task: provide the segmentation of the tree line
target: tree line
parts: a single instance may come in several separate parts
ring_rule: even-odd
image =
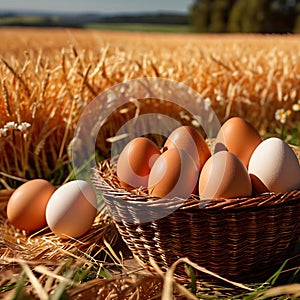
[[[195,0],[190,10],[191,23],[195,32],[216,33],[235,33],[239,32],[244,33],[300,33],[300,0]]]

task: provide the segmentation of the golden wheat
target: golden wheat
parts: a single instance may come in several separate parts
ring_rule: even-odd
[[[299,36],[215,35],[144,34],[72,30],[22,29],[0,29],[0,56],[0,76],[1,90],[0,95],[1,129],[9,122],[14,122],[18,127],[23,121],[32,125],[25,131],[13,130],[0,130],[0,168],[2,185],[11,185],[14,181],[9,176],[23,178],[45,177],[58,183],[65,178],[57,177],[58,172],[65,173],[69,162],[67,148],[72,138],[78,120],[85,106],[100,93],[115,84],[138,77],[159,77],[168,78],[184,83],[198,92],[210,103],[221,123],[230,116],[237,115],[247,119],[263,134],[273,134],[281,126],[294,129],[300,128],[299,104],[300,94],[300,49]],[[137,108],[134,104],[126,113],[120,114],[102,129],[99,144],[100,151],[105,155],[107,144],[106,140],[116,132],[120,123],[136,113]],[[152,108],[142,106],[138,109],[150,110]]]

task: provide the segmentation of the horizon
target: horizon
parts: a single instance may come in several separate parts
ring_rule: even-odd
[[[69,12],[61,11],[42,10],[28,9],[8,9],[4,10],[0,10],[0,16],[7,13],[23,15],[29,14],[40,15],[95,15],[112,16],[116,16],[120,15],[124,16],[129,15],[127,16],[141,15],[162,14],[187,15],[188,13],[189,12],[184,12],[168,10],[138,11],[133,11],[135,12],[130,11],[112,12],[106,12],[84,11],[80,12],[74,11]]]
[[[112,14],[116,15],[121,14],[167,13],[178,14],[187,14],[190,6],[193,2],[193,0],[161,0],[147,1],[129,0],[125,2],[121,0],[100,1],[98,0],[88,0],[84,1],[78,0],[73,0],[70,5],[70,0],[52,0],[51,2],[44,0],[37,1],[33,0],[28,0],[25,2],[21,0],[10,1],[0,2],[0,12],[36,13],[45,14],[90,14]]]

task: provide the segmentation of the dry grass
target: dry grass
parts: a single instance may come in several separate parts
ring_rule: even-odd
[[[160,77],[169,78],[186,84],[202,94],[211,104],[221,123],[230,116],[238,115],[248,120],[263,134],[269,133],[282,135],[291,142],[299,142],[300,112],[295,110],[299,109],[300,89],[300,45],[297,36],[240,36],[172,35],[105,32],[89,31],[1,29],[0,66],[1,90],[0,94],[1,128],[13,120],[17,125],[26,121],[32,125],[25,133],[14,130],[3,133],[0,142],[1,155],[0,160],[2,184],[10,185],[15,180],[8,180],[8,175],[23,178],[45,177],[59,184],[68,170],[69,157],[66,149],[72,138],[77,121],[84,107],[98,94],[107,88],[128,79],[143,77]],[[103,134],[103,139],[98,142],[100,150],[106,138],[112,135],[118,128],[113,128],[112,121]]]
[[[7,175],[23,178],[45,177],[51,179],[58,184],[63,180],[62,175],[67,173],[69,160],[67,147],[72,138],[77,121],[85,106],[98,94],[107,88],[128,79],[143,77],[163,77],[183,82],[197,91],[210,102],[221,123],[230,116],[238,115],[250,121],[261,133],[282,134],[292,142],[298,141],[300,121],[299,115],[300,83],[300,45],[297,36],[217,36],[194,35],[190,36],[128,33],[105,33],[92,31],[1,29],[0,56],[1,99],[0,106],[1,115],[0,128],[12,120],[18,125],[24,121],[32,125],[25,133],[14,130],[3,133],[0,142],[1,155],[0,160],[2,183],[12,184]],[[100,150],[106,138],[112,135],[118,128],[111,122],[103,134],[103,139],[98,142]]]
[[[177,35],[126,33],[71,30],[19,29],[2,29],[0,31],[0,142],[0,187],[10,189],[31,178],[42,177],[50,180],[58,186],[72,177],[72,172],[68,148],[81,113],[86,105],[100,93],[111,86],[129,79],[141,77],[159,77],[168,78],[184,83],[197,91],[210,102],[221,123],[233,114],[245,118],[257,128],[263,136],[278,134],[290,142],[300,143],[300,49],[299,36],[187,35]],[[169,296],[170,288],[164,286],[167,274],[139,272],[137,264],[127,268],[117,246],[111,247],[116,236],[111,220],[100,214],[91,231],[80,241],[63,242],[47,231],[29,237],[23,232],[18,232],[7,223],[3,208],[0,221],[1,227],[0,252],[0,286],[4,297],[17,299],[24,292],[35,298],[46,298],[47,294],[54,293],[53,299],[58,299],[68,291],[68,295],[74,299],[85,299],[89,297],[101,299],[160,299],[164,293]],[[131,105],[124,114],[119,112],[103,128],[98,144],[100,155],[106,155],[107,138],[113,136],[122,122],[140,110],[149,111],[152,107]],[[187,289],[175,286],[175,296],[195,289],[199,297],[209,299],[226,298],[242,291],[232,287],[212,286],[205,283]],[[269,290],[270,295],[289,294],[286,290]],[[263,289],[258,289],[256,294],[248,299],[262,296]],[[297,296],[297,287],[293,286],[290,290]],[[31,127],[23,126],[26,121]],[[185,294],[192,299],[193,295]]]
[[[162,272],[156,264],[151,262],[157,272],[150,272],[140,267],[135,260],[130,258],[128,250],[120,240],[113,224],[104,212],[99,214],[89,232],[79,239],[64,241],[57,237],[46,228],[30,235],[23,231],[19,231],[7,222],[5,211],[8,197],[10,193],[6,191],[0,191],[0,221],[1,227],[0,232],[1,236],[0,243],[0,294],[2,299],[48,299],[50,294],[52,299],[164,299],[197,299],[185,285],[185,287],[173,279],[173,273],[177,264],[186,262],[185,260],[179,261],[166,273]],[[197,292],[198,296],[217,297],[226,298],[230,295],[252,291],[250,287],[229,281],[229,286],[218,286],[199,281],[194,287]],[[210,272],[200,267],[195,265],[201,272]],[[192,262],[186,261],[192,265]]]

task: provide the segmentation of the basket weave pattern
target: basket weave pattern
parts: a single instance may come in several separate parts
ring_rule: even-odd
[[[151,256],[162,269],[166,269],[180,257],[187,257],[199,265],[230,279],[237,280],[251,280],[254,274],[255,279],[266,278],[288,258],[295,254],[300,234],[300,191],[296,190],[291,192],[279,194],[269,193],[250,198],[202,200],[193,197],[183,203],[175,199],[153,199],[141,191],[137,190],[128,192],[122,189],[109,160],[101,163],[95,173],[94,182],[96,187],[101,193],[110,213],[113,218],[122,237],[138,261],[144,266],[149,267],[149,260]],[[155,213],[173,205],[175,206],[174,211],[160,220]],[[142,224],[139,220],[146,215],[153,220]],[[178,269],[178,275],[183,275],[184,269]],[[128,217],[135,221],[128,223]]]

